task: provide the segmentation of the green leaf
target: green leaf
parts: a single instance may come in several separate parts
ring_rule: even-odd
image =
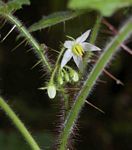
[[[132,0],[82,0],[84,1],[80,0],[70,0],[68,4],[68,7],[72,9],[88,10],[91,9],[101,12],[102,15],[107,16],[111,16],[117,9],[125,7],[132,5]]]
[[[45,17],[44,17],[36,23],[34,23],[31,27],[30,25],[29,31],[31,32],[43,29],[54,25],[65,21],[68,20],[72,19],[73,18],[78,16],[79,14],[80,16],[80,12],[65,11],[61,11],[63,12],[57,12],[49,15]]]
[[[0,13],[10,13],[11,12],[22,8],[22,5],[29,5],[30,3],[30,1],[28,0],[12,0],[7,3],[2,3],[4,2],[0,1]]]

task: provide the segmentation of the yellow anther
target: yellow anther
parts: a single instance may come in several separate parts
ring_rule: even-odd
[[[77,55],[78,56],[82,56],[84,52],[84,51],[81,45],[79,44],[75,44],[72,49],[73,53]]]

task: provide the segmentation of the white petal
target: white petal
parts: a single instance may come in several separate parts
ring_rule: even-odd
[[[53,99],[54,97],[55,99],[56,93],[56,87],[53,85],[49,85],[47,90],[49,98]]]
[[[82,48],[83,46],[84,51],[100,51],[101,49],[100,48],[93,45],[89,43],[85,42],[84,42],[82,43],[81,44]]]
[[[89,35],[91,30],[87,30],[86,32],[81,35],[81,36],[76,39],[76,42],[79,43],[83,42],[87,39]]]
[[[63,56],[61,63],[61,68],[63,68],[71,58],[73,55],[70,49],[66,50],[66,51]]]
[[[78,68],[81,69],[82,67],[82,57],[81,57],[74,55],[73,54],[73,58]]]
[[[64,46],[66,48],[71,49],[73,44],[73,41],[65,41]]]

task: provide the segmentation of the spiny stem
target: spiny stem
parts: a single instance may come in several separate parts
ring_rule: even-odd
[[[115,53],[117,49],[124,40],[130,35],[132,31],[131,27],[132,23],[132,20],[127,20],[129,21],[125,23],[123,27],[120,31],[119,33],[110,43],[105,49],[99,60],[98,60],[96,64],[92,70],[88,78],[84,84],[78,96],[77,97],[75,102],[72,107],[64,124],[64,128],[61,134],[60,139],[60,143],[59,150],[66,150],[67,148],[67,146],[68,140],[74,126],[75,122],[77,119],[82,108],[85,103],[85,101],[90,92],[104,68],[107,64],[111,58],[114,53]]]
[[[34,49],[36,54],[37,54],[41,61],[43,65],[47,67],[47,71],[50,73],[52,69],[50,64],[47,59],[44,55],[44,53],[42,47],[40,45],[33,37],[23,25],[14,15],[10,14],[2,14],[3,16],[4,17],[9,21],[15,25],[16,25],[16,27],[23,36],[25,36],[25,37],[30,44],[31,44]]]
[[[14,112],[9,105],[5,102],[3,98],[0,97],[0,106],[6,114],[11,120],[14,124],[16,128],[20,131],[23,136],[32,149],[33,150],[40,150],[39,146],[38,145],[31,135],[22,122]]]

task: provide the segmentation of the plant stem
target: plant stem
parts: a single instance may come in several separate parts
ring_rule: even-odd
[[[34,49],[36,54],[37,54],[43,65],[44,66],[46,66],[48,72],[50,73],[52,69],[51,70],[51,66],[48,60],[45,56],[43,50],[43,49],[40,45],[33,37],[29,32],[17,18],[11,14],[2,14],[5,18],[15,25],[16,25],[17,28],[20,32],[24,36]]]
[[[100,27],[101,19],[102,21],[102,17],[99,13],[98,15],[94,26],[90,39],[90,43],[93,44],[95,43],[98,33]]]
[[[0,106],[6,114],[11,120],[14,124],[17,129],[18,129],[25,139],[32,149],[33,150],[40,150],[39,146],[38,145],[35,141],[31,135],[22,122],[10,107],[4,100],[4,99],[0,97]]]
[[[78,96],[77,97],[75,102],[72,107],[64,124],[64,128],[61,134],[60,139],[60,145],[59,150],[66,150],[67,148],[68,139],[71,133],[74,126],[74,124],[78,117],[81,110],[85,103],[85,101],[90,92],[97,80],[100,75],[103,71],[104,68],[107,64],[111,58],[112,56],[116,51],[119,47],[122,42],[131,34],[132,30],[131,25],[132,27],[132,20],[128,20],[128,22],[126,22],[122,28],[119,33],[110,43],[105,49],[103,54],[101,56],[92,70],[88,78],[84,84]]]
[[[62,55],[65,49],[63,47],[62,50],[60,52],[56,62],[55,67],[51,75],[50,81],[48,82],[53,82],[57,69]]]

